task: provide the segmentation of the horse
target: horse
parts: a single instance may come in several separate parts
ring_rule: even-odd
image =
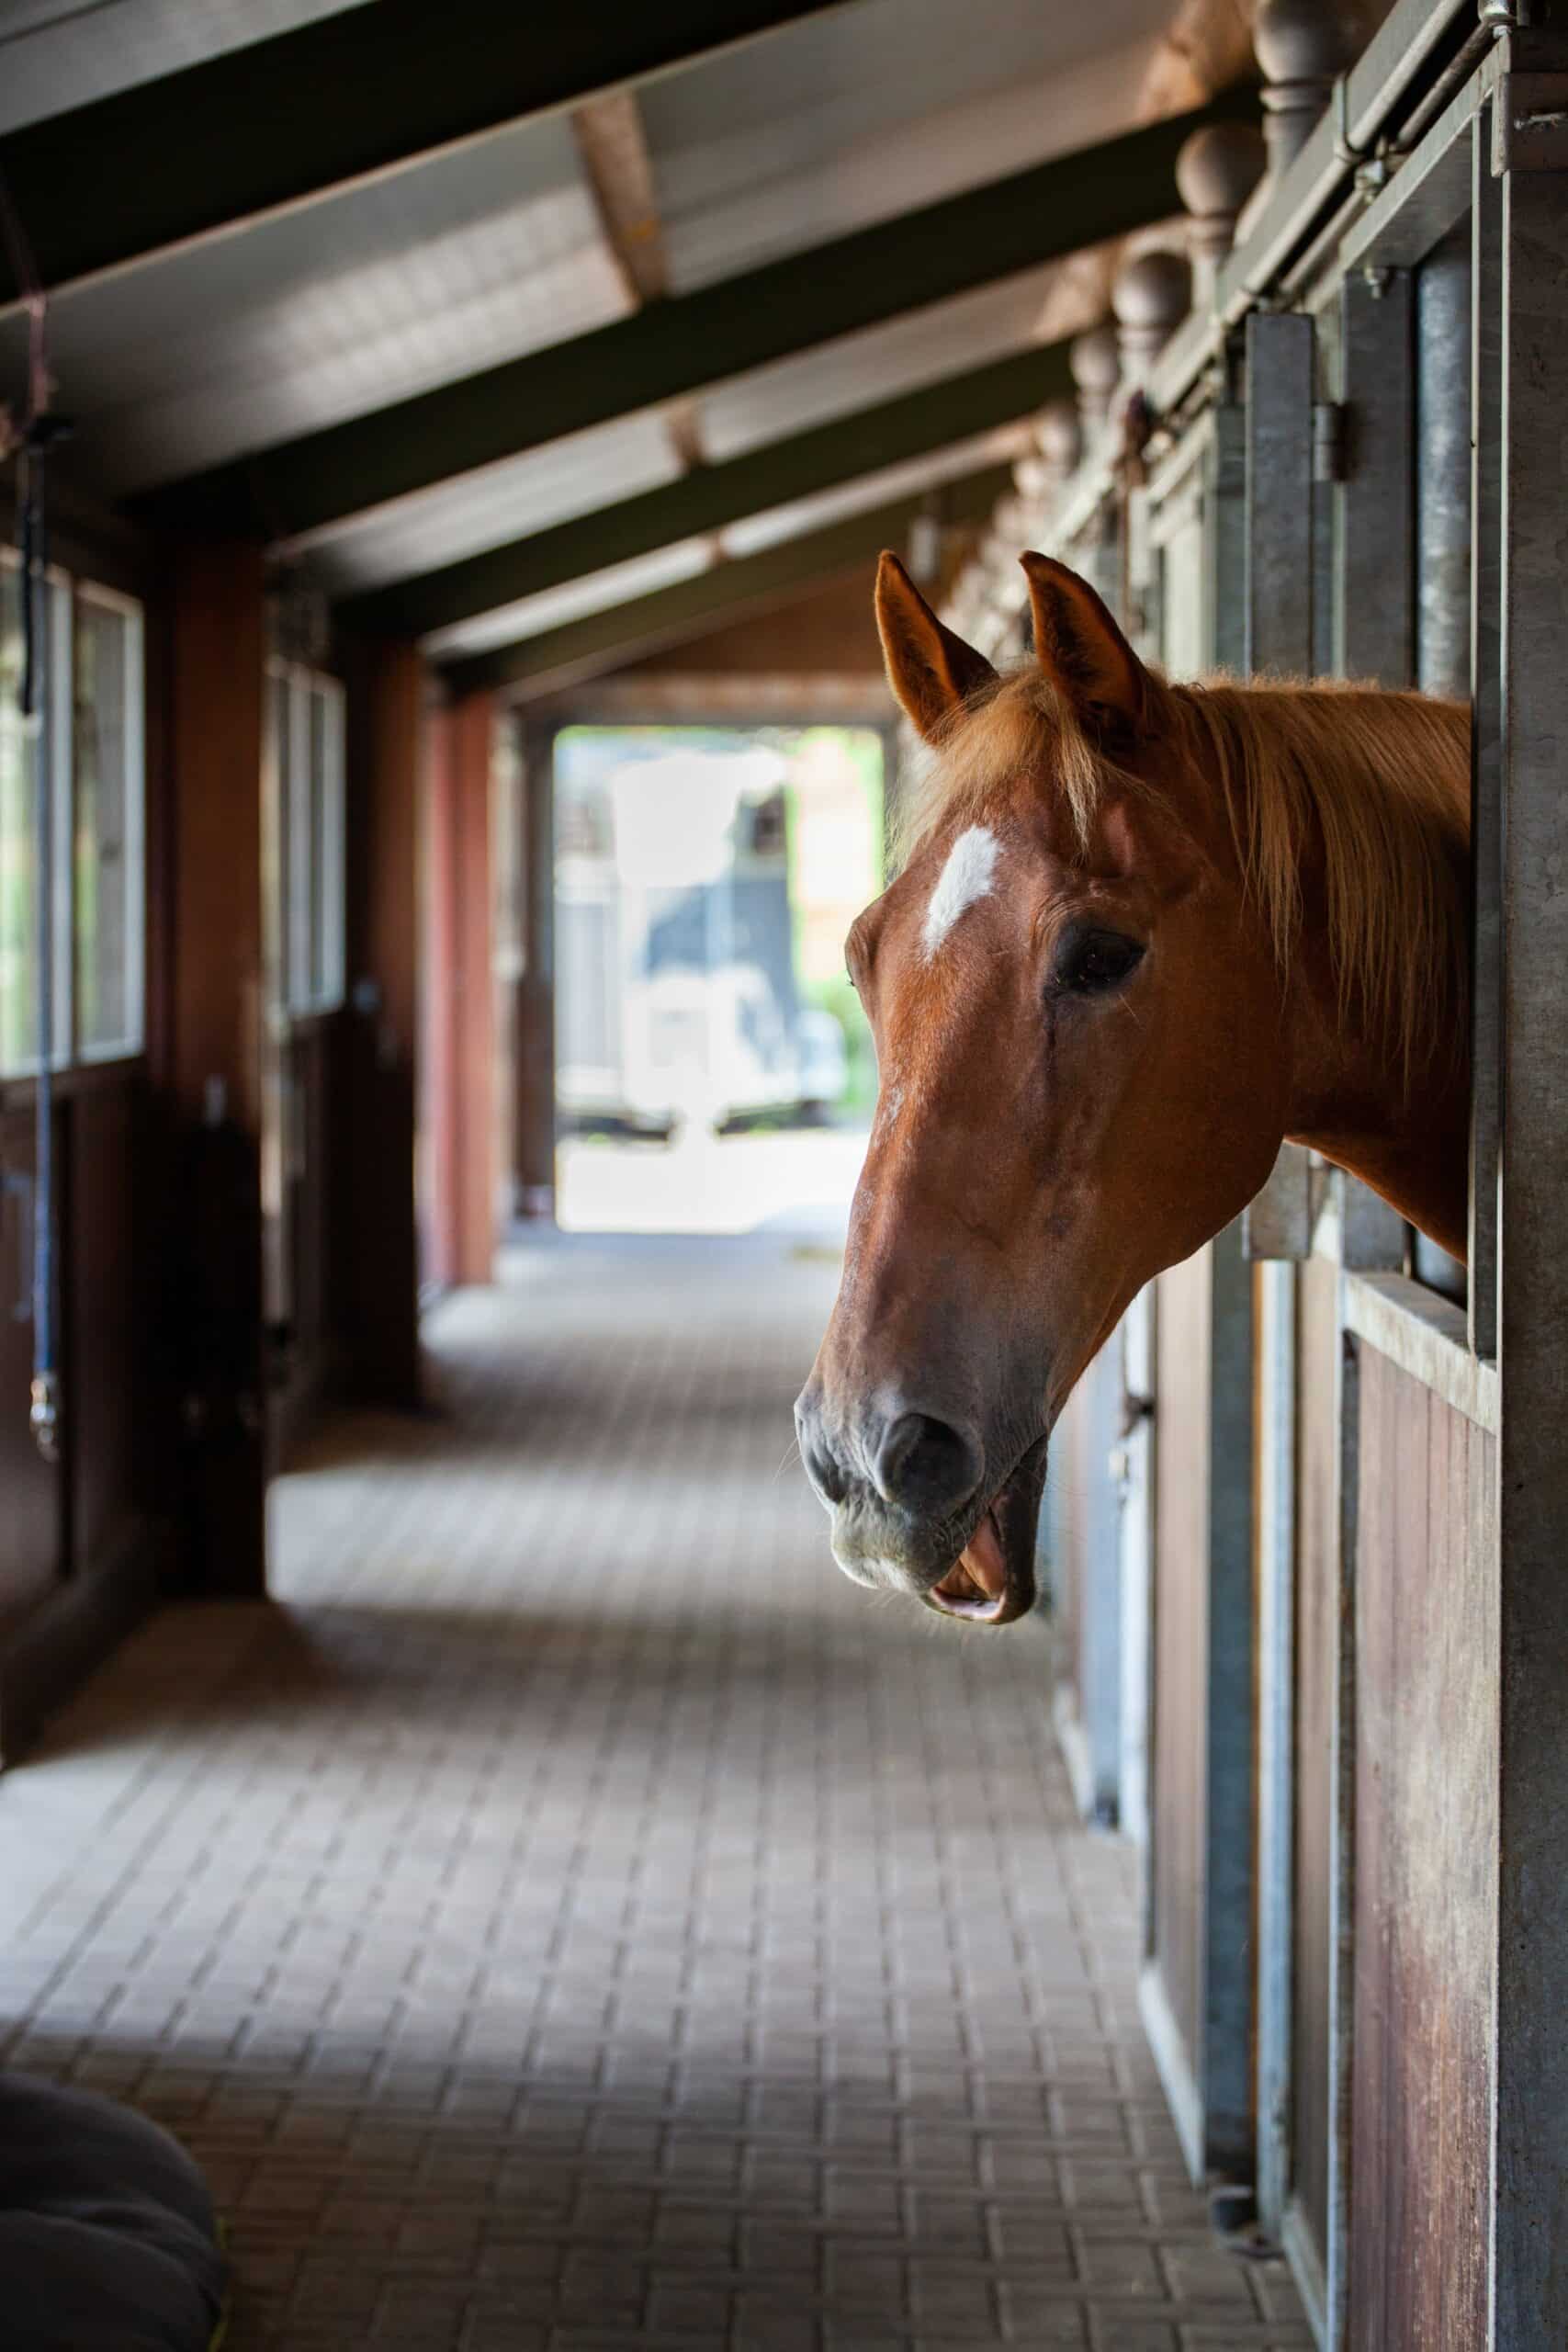
[[[999,1626],[1034,1602],[1033,1543],[1050,1431],[1070,1391],[1142,1286],[1217,1235],[1258,1193],[1287,1137],[1352,1172],[1455,1258],[1465,1254],[1468,1197],[1470,715],[1462,704],[1342,683],[1171,683],[1139,658],[1092,587],[1057,561],[1025,553],[1034,652],[1027,665],[1004,676],[936,616],[892,554],[878,567],[876,614],[891,688],[926,747],[926,764],[897,818],[895,881],[852,927],[845,958],[875,1035],[880,1090],[830,1324],[795,1412],[803,1464],[829,1515],[836,1561],[854,1581],[915,1597],[940,1612]]]

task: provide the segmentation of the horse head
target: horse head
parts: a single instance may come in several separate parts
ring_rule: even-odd
[[[852,930],[846,957],[875,1035],[881,1089],[831,1323],[795,1414],[807,1471],[832,1517],[834,1556],[852,1579],[912,1594],[947,1613],[1004,1623],[1032,1605],[1034,1531],[1050,1429],[1071,1388],[1143,1283],[1217,1233],[1259,1189],[1287,1129],[1291,1080],[1282,1032],[1285,985],[1264,912],[1247,891],[1224,798],[1198,773],[1176,693],[1143,665],[1092,589],[1060,564],[1025,556],[1032,610],[1034,665],[1005,680],[932,614],[893,556],[882,559],[876,607],[892,687],[932,755],[925,782],[905,812],[903,870]]]

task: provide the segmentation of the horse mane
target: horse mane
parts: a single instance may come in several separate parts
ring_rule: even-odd
[[[1241,684],[1225,677],[1173,685],[1153,673],[1153,729],[1222,790],[1245,888],[1260,910],[1282,974],[1287,971],[1302,929],[1303,866],[1319,858],[1326,899],[1329,952],[1343,1016],[1353,1010],[1388,1027],[1400,1044],[1406,1081],[1436,1046],[1464,1035],[1469,945],[1463,880],[1469,832],[1469,709],[1460,703],[1335,681]],[[891,845],[900,866],[942,826],[977,818],[1021,772],[1050,777],[1080,845],[1088,847],[1099,810],[1111,796],[1170,804],[1161,786],[1116,764],[1087,732],[1070,704],[1032,666],[988,683],[959,707],[897,807]]]

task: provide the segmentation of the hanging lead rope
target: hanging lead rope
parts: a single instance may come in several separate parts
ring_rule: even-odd
[[[34,797],[35,895],[38,978],[32,1287],[33,1355],[29,1420],[36,1444],[47,1463],[59,1460],[59,1400],[54,1324],[54,1198],[52,1087],[54,1053],[54,849],[53,820],[55,740],[49,597],[44,451],[54,431],[47,415],[30,418],[18,458],[18,533],[23,650],[20,700],[24,742],[31,752]]]

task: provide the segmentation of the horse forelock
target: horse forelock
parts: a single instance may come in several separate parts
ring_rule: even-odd
[[[1083,729],[1066,701],[1033,669],[1022,669],[990,682],[953,710],[944,728],[900,793],[892,831],[893,860],[902,869],[940,834],[984,823],[1004,799],[1028,785],[1037,798],[1060,802],[1077,846],[1088,846],[1097,812],[1112,784],[1136,785],[1109,763]]]

